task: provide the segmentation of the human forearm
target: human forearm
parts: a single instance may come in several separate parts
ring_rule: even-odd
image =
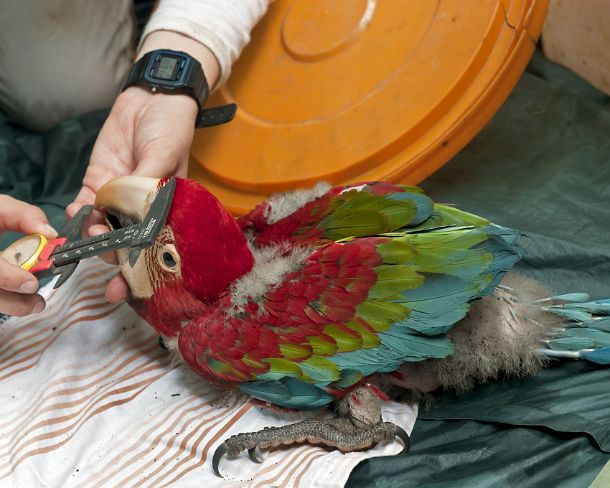
[[[198,41],[177,32],[161,30],[150,33],[144,40],[137,54],[137,60],[146,53],[158,49],[168,49],[185,52],[195,58],[200,62],[211,91],[214,88],[220,76],[220,66],[217,59],[210,49]]]
[[[230,74],[231,66],[250,39],[250,31],[266,11],[268,0],[160,0],[143,33],[143,47],[148,42],[148,38],[158,32],[175,32],[200,43],[212,52],[219,64],[219,80],[216,85],[224,83]],[[161,48],[172,48],[168,46],[157,46]]]

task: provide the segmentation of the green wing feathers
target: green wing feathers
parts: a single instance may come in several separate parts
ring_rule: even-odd
[[[334,195],[330,205],[330,210],[317,226],[323,237],[332,240],[338,240],[343,238],[371,236],[394,231],[403,227],[414,226],[426,221],[433,213],[433,202],[419,188],[393,185],[394,191],[388,193],[380,194],[373,192],[374,186],[368,185],[363,188],[345,189],[338,195]]]
[[[323,195],[297,208],[291,213],[278,220],[270,219],[271,209],[278,197],[274,197],[268,201],[260,205],[247,215],[239,219],[242,229],[251,233],[257,245],[267,245],[283,241],[290,241],[301,244],[325,240],[338,240],[351,237],[365,237],[394,231],[404,227],[419,225],[433,216],[433,203],[420,188],[379,182],[334,188]]]

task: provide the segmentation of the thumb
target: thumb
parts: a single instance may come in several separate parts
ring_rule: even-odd
[[[43,235],[48,238],[53,238],[57,236],[57,232],[49,224],[46,216],[40,208],[18,200],[6,195],[0,195],[0,231],[9,230],[26,234],[38,233]]]
[[[132,174],[138,176],[144,176],[156,178],[162,178],[170,176],[186,177],[188,172],[188,152],[185,154],[180,156],[170,155],[166,157],[148,157],[140,161],[138,165]]]

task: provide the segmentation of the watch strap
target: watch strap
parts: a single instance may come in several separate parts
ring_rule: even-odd
[[[176,88],[164,86],[162,82],[154,82],[146,77],[146,72],[149,67],[151,58],[157,55],[159,51],[151,51],[143,55],[132,67],[122,88],[123,92],[128,87],[136,85],[148,88],[154,92],[187,94],[195,100],[199,110],[195,125],[196,128],[205,128],[230,122],[236,114],[237,107],[235,103],[204,109],[203,107],[209,95],[209,87],[201,65],[198,60],[183,52],[174,52],[178,55],[189,57],[190,61],[187,66],[188,71],[184,78],[190,81],[189,85]],[[161,50],[165,52],[173,52],[168,50]]]
[[[129,87],[140,84],[142,79],[144,81],[144,75],[151,53],[146,53],[141,58],[136,61],[130,70],[126,79],[122,87],[122,92]]]
[[[195,126],[197,128],[203,128],[223,124],[232,121],[237,111],[237,104],[233,103],[228,104],[201,110],[197,118]]]

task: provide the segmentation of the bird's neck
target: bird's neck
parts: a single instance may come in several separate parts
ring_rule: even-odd
[[[140,317],[147,321],[156,331],[160,335],[167,338],[172,338],[177,336],[184,324],[205,311],[206,305],[200,301],[190,293],[180,286],[174,285],[168,285],[156,291],[154,297],[150,298],[134,299],[128,301],[130,305]]]

